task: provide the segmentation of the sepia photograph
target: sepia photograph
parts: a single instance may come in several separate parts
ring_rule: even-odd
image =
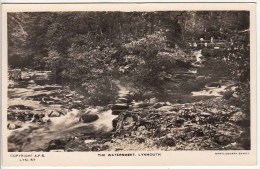
[[[6,139],[7,152],[51,152],[68,154],[72,152],[115,152],[110,156],[137,156],[125,153],[141,151],[141,156],[160,156],[160,152],[215,151],[219,152],[252,150],[252,112],[252,90],[252,74],[251,70],[252,56],[250,37],[251,30],[250,10],[181,10],[169,10],[95,11],[11,11],[6,12],[7,43],[7,78],[7,100],[6,113],[2,114],[6,118],[4,139]]]

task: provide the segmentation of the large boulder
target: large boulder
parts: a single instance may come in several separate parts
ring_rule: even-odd
[[[119,114],[118,118],[114,119],[112,123],[113,123],[114,130],[117,134],[121,135],[119,134],[128,134],[132,132],[136,125],[137,120],[138,122],[138,117],[129,112],[125,112],[120,114]]]
[[[83,114],[82,116],[81,114],[79,121],[82,121],[84,123],[89,123],[95,121],[99,118],[98,115],[94,114]]]
[[[48,145],[46,149],[47,151],[58,150],[62,150],[60,149],[64,150],[66,145],[68,141],[69,140],[59,139],[53,139],[55,140],[51,140]]]

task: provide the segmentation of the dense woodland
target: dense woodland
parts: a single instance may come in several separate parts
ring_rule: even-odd
[[[154,92],[163,93],[167,91],[165,85],[170,84],[168,76],[180,70],[193,68],[193,64],[196,60],[190,54],[195,51],[188,43],[198,42],[202,38],[206,40],[225,41],[228,45],[216,52],[202,49],[202,54],[208,58],[205,62],[205,67],[199,70],[206,72],[212,72],[212,78],[217,78],[223,71],[227,77],[235,83],[236,91],[227,91],[222,98],[228,100],[228,104],[240,107],[245,115],[250,119],[250,75],[249,12],[245,11],[173,11],[161,12],[56,12],[8,13],[8,60],[10,69],[19,69],[48,70],[54,73],[57,84],[72,86],[83,93],[87,105],[104,105],[112,102],[116,97],[119,90],[115,80],[130,87],[137,99],[144,99],[148,92]],[[196,81],[192,87],[183,84],[184,90],[188,92],[201,89],[208,81]],[[238,97],[230,98],[234,92]]]

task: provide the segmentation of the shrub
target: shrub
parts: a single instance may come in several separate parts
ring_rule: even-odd
[[[185,52],[183,52],[180,48],[176,47],[174,50],[168,51],[167,47],[165,35],[161,32],[155,32],[154,34],[145,36],[145,37],[135,41],[122,45],[127,54],[133,56],[130,64],[131,66],[130,70],[127,74],[130,80],[137,86],[142,85],[148,87],[146,88],[155,87],[160,88],[165,79],[163,75],[167,75],[169,71],[170,73],[173,67],[186,65],[187,59],[188,58]]]
[[[103,77],[99,79],[95,79],[88,81],[87,81],[82,84],[84,95],[85,95],[87,99],[85,100],[86,104],[95,105],[105,105],[107,104],[116,98],[118,91],[118,87],[114,84],[110,78],[106,77]]]

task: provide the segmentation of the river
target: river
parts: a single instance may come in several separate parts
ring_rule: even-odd
[[[62,138],[75,138],[81,135],[90,135],[95,137],[86,138],[85,142],[90,142],[100,135],[113,131],[112,121],[118,115],[113,115],[111,110],[106,107],[92,106],[82,108],[78,107],[72,108],[68,105],[75,105],[82,102],[81,99],[85,97],[71,90],[64,86],[54,84],[50,77],[51,72],[45,71],[38,71],[28,70],[23,73],[23,78],[28,80],[17,82],[9,81],[8,98],[8,121],[9,125],[8,136],[8,145],[9,151],[46,151],[46,148],[51,140]],[[166,88],[165,92],[154,94],[150,99],[146,100],[133,101],[132,105],[137,106],[152,101],[166,101],[172,103],[183,103],[200,101],[213,97],[221,97],[226,87],[233,83],[229,81],[222,81],[221,86],[207,86],[206,83],[216,82],[216,79],[209,79],[207,75],[198,73],[203,65],[201,51],[195,51],[197,67],[181,72],[172,72],[173,80],[165,84],[164,88]],[[91,123],[83,123],[79,121],[79,117],[86,112],[97,114],[99,119]],[[123,86],[119,81],[113,81],[119,88],[118,97],[131,92],[127,86]],[[43,116],[41,121],[33,121],[33,115],[37,114]],[[201,81],[205,82],[194,90],[194,86]]]

